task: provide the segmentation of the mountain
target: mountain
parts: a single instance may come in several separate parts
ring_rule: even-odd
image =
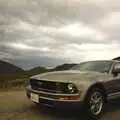
[[[9,75],[13,74],[11,75],[22,73],[24,72],[24,70],[10,63],[0,60],[0,75],[7,75],[5,74]]]
[[[66,64],[60,65],[52,69],[47,69],[43,67],[36,67],[29,70],[24,71],[24,70],[10,63],[3,61],[0,60],[0,88],[5,88],[15,86],[25,85],[27,84],[27,80],[28,80],[30,76],[36,75],[41,73],[48,72],[56,71],[67,70],[74,66],[76,64]]]
[[[25,71],[21,68],[10,63],[0,60],[0,75],[17,75],[22,73],[22,75],[25,74],[30,76],[46,72],[57,71],[68,70],[74,66],[75,65],[77,64],[64,64],[54,67],[56,68],[49,69],[42,67],[41,66],[30,69]]]
[[[77,64],[63,64],[61,65],[54,67],[56,68],[49,69],[42,67],[36,67],[26,71],[26,73],[30,76],[42,73],[47,72],[58,71],[69,70],[70,69],[75,65]]]
[[[26,73],[30,76],[42,73],[49,71],[45,68],[43,67],[36,67],[34,68],[33,68],[29,70],[26,71]]]
[[[54,68],[50,70],[53,71],[59,71],[68,70],[72,68],[74,66],[78,64],[63,64],[58,66],[57,66]]]

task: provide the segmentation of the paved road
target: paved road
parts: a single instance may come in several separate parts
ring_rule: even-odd
[[[47,108],[43,106],[37,106],[30,101],[26,98],[25,93],[24,91],[13,91],[11,92],[0,92],[0,120],[86,120],[82,116],[78,110],[59,110],[55,111],[57,110],[51,108]],[[120,120],[120,102],[119,100],[115,100],[117,101],[112,102],[108,105],[107,106],[106,112],[102,120]]]

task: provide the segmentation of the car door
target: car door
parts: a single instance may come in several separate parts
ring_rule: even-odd
[[[113,96],[120,95],[120,73],[119,73],[116,75],[115,76],[112,72],[113,71],[115,66],[120,66],[120,63],[114,63],[112,68],[110,77],[109,76],[109,81],[106,83],[107,87],[107,92],[109,96]]]
[[[120,71],[117,75],[113,75],[113,79],[115,82],[115,92],[120,92]],[[113,68],[113,70],[115,66],[120,66],[120,63],[116,63]]]

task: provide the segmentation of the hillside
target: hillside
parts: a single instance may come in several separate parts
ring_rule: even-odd
[[[74,66],[76,64],[66,64],[60,65],[52,69],[47,69],[43,67],[36,67],[29,70],[24,71],[24,70],[14,65],[7,62],[3,61],[0,60],[0,88],[5,88],[13,86],[23,86],[21,85],[25,86],[27,84],[27,80],[30,78],[28,77],[39,74],[46,72],[59,71],[63,70],[67,70]]]
[[[75,65],[77,64],[63,64],[61,65],[54,67],[56,68],[51,69],[47,69],[43,67],[36,67],[31,69],[25,72],[30,76],[42,73],[46,72],[59,71],[68,70],[74,66]]]
[[[71,68],[75,65],[77,64],[63,64],[58,66],[57,66],[54,68],[50,70],[53,71],[60,71],[72,69]]]
[[[14,65],[4,61],[0,60],[0,75],[5,75],[5,74],[9,75],[13,74],[11,75],[18,74],[24,72],[24,70]]]
[[[33,68],[29,70],[26,71],[26,73],[30,76],[42,73],[49,71],[45,68],[43,67],[36,67],[34,68]]]
[[[0,60],[0,88],[7,88],[9,85],[9,87],[13,85],[14,83],[12,81],[17,79],[18,78],[22,78],[23,77],[24,78],[25,77],[24,73],[25,75],[25,71],[22,69],[10,63]],[[18,83],[17,84],[20,82],[18,81],[17,80]]]
[[[0,60],[0,75],[15,75],[20,73],[25,74],[31,76],[37,74],[43,73],[46,72],[57,71],[68,70],[75,65],[77,64],[64,64],[57,66],[56,67],[52,69],[48,69],[44,67],[41,67],[41,66],[30,69],[25,71],[21,68],[14,65],[10,63]]]

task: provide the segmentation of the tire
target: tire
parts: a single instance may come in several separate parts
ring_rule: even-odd
[[[84,108],[88,118],[90,118],[92,120],[97,120],[101,118],[104,112],[105,98],[104,94],[103,94],[102,90],[101,90],[97,88],[93,88],[89,91],[88,92],[87,96],[84,102]]]

